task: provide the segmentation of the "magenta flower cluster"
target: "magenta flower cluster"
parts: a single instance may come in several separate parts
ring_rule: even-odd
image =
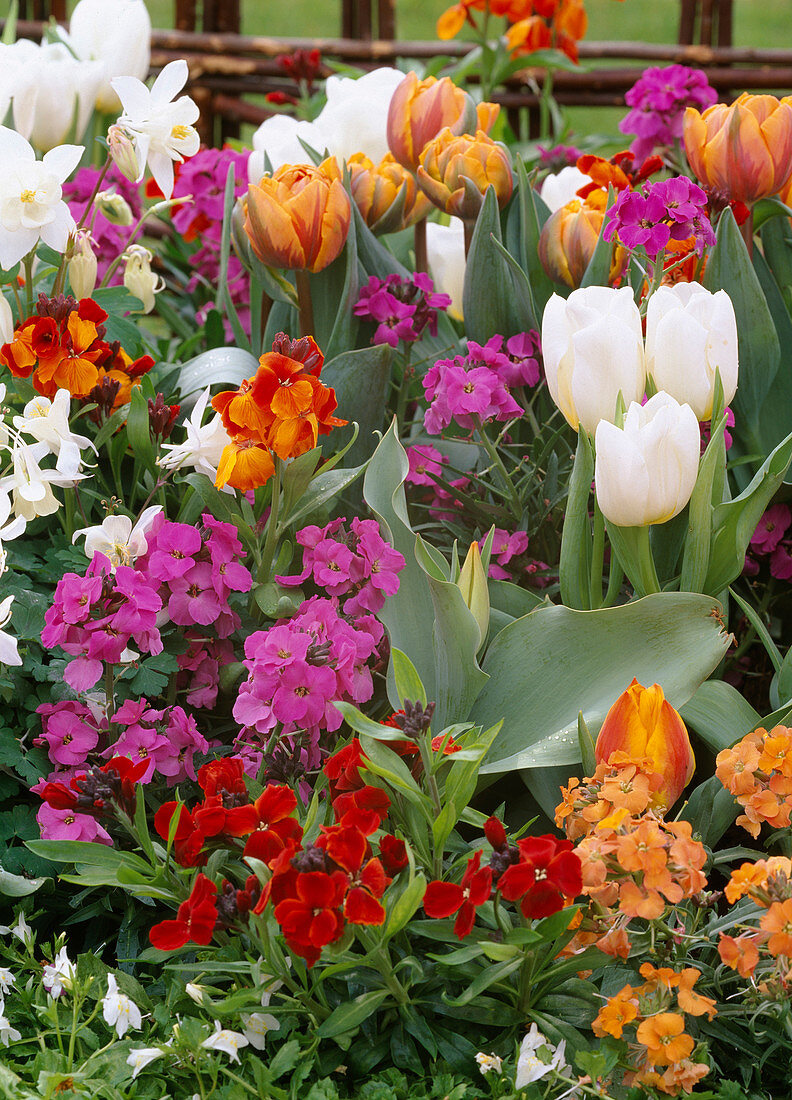
[[[523,530],[510,533],[504,529],[495,528],[493,535],[493,540],[490,563],[488,572],[490,577],[499,580],[512,580],[512,572],[504,568],[514,558],[526,553],[529,543],[528,536]],[[484,539],[479,544],[483,546]]]
[[[373,693],[372,673],[368,665],[383,637],[383,627],[373,615],[362,615],[350,621],[340,614],[337,599],[313,597],[303,603],[298,614],[290,620],[280,621],[268,630],[255,632],[245,640],[245,653],[248,678],[241,686],[232,713],[243,728],[237,743],[244,755],[246,746],[265,745],[275,730],[281,737],[290,738],[303,732],[304,765],[315,768],[320,760],[319,742],[323,731],[337,731],[343,718],[334,705],[334,701],[349,701],[359,705],[369,700]]]
[[[792,580],[792,538],[786,538],[792,526],[792,510],[785,504],[774,504],[765,511],[751,539],[744,572],[751,577],[759,572],[762,559],[767,559],[771,576],[781,580]]]
[[[642,248],[653,261],[671,240],[682,241],[694,237],[695,250],[700,254],[705,246],[714,245],[715,237],[706,211],[707,197],[704,190],[684,175],[645,185],[644,190],[623,190],[606,215],[605,240],[612,241],[615,235],[624,247],[630,249]]]
[[[276,577],[279,583],[289,586],[301,585],[311,576],[315,584],[330,596],[344,597],[340,607],[347,617],[368,613],[376,614],[384,605],[386,598],[395,594],[399,588],[399,573],[405,566],[404,556],[383,539],[377,521],[353,518],[349,525],[340,517],[324,527],[308,526],[297,533],[296,542],[303,547],[303,570],[298,576]]]
[[[393,273],[383,280],[371,275],[366,286],[362,288],[353,312],[357,316],[376,323],[377,327],[371,340],[372,344],[386,343],[395,348],[399,342],[410,343],[417,341],[427,327],[432,335],[437,335],[438,311],[446,311],[451,304],[451,296],[435,291],[432,279],[425,273],[416,272],[409,278],[405,278]]]
[[[513,335],[503,348],[503,336],[494,336],[483,346],[472,341],[468,342],[466,355],[449,360],[438,360],[422,380],[428,405],[424,420],[426,431],[432,435],[439,435],[454,419],[462,428],[475,429],[479,423],[491,419],[505,421],[521,415],[522,409],[509,392],[509,388],[526,384],[533,385],[539,382],[538,339],[535,333]]]
[[[110,222],[98,208],[87,222],[91,233],[92,247],[97,259],[97,272],[99,282],[103,279],[109,266],[125,250],[133,226],[120,226]],[[80,224],[89,201],[94,194],[102,169],[91,167],[82,167],[71,178],[63,183],[63,196],[76,223]],[[114,192],[123,198],[130,207],[134,224],[143,212],[139,186],[122,175],[115,165],[111,164],[101,185],[101,189]],[[110,284],[120,285],[123,280],[123,264],[119,266],[110,278]]]
[[[632,109],[619,124],[620,133],[636,135],[630,147],[638,161],[645,159],[657,148],[668,148],[682,137],[685,108],[691,105],[702,111],[717,101],[717,92],[709,84],[703,71],[681,65],[672,65],[664,68],[656,67],[647,69],[625,96],[625,103]]]
[[[575,166],[583,151],[573,146],[567,146],[559,144],[547,149],[541,145],[537,146],[539,154],[539,162],[542,168],[553,174],[560,172],[564,167]]]

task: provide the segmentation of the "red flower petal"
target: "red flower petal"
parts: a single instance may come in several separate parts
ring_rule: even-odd
[[[462,887],[457,884],[435,880],[428,884],[423,901],[423,907],[428,917],[440,919],[445,918],[456,912],[464,902],[464,893]]]
[[[347,896],[344,908],[344,912],[348,921],[354,924],[371,925],[380,925],[384,923],[386,913],[384,907],[367,890],[360,887],[353,887]]]

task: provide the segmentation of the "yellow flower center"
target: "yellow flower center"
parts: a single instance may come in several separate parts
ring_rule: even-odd
[[[172,138],[179,140],[184,140],[189,136],[191,127],[181,124],[180,124],[173,127],[171,133]]]
[[[30,189],[24,189],[20,195],[20,200],[24,203],[30,203],[35,202],[35,191]]]

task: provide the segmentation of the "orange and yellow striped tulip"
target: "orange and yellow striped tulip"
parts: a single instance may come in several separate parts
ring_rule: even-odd
[[[604,210],[577,199],[571,201],[553,213],[542,228],[538,244],[538,254],[544,269],[550,278],[573,289],[580,287],[584,275],[596,247],[604,218]],[[618,244],[613,248],[609,280],[612,286],[624,270],[627,259],[627,252]]]
[[[409,172],[389,153],[376,166],[365,154],[357,153],[348,160],[352,198],[369,228],[376,234],[393,232],[410,227],[428,215],[432,204],[417,186],[414,176]]]
[[[284,165],[271,176],[264,176],[258,185],[251,185],[248,192],[245,231],[255,254],[262,263],[273,267],[314,272],[322,271],[339,255],[346,241],[351,218],[351,203],[341,181],[338,167],[334,158],[328,158],[317,167],[310,165]]]
[[[780,100],[769,94],[755,95],[744,93],[731,105],[715,104],[702,113],[690,106],[685,111],[683,139],[688,160],[696,176],[707,189],[720,193],[729,199],[751,204],[779,192],[792,174],[792,99]]]
[[[495,142],[479,129],[475,136],[468,134],[457,136],[447,127],[425,147],[416,173],[422,190],[439,209],[467,221],[475,220],[481,207],[484,194],[490,186],[494,187],[497,199],[501,209],[508,201],[514,189],[510,155],[505,147]]]
[[[675,803],[692,777],[695,767],[695,759],[686,728],[678,712],[668,703],[660,686],[656,684],[646,689],[634,679],[628,689],[622,693],[608,712],[596,742],[595,755],[597,763],[606,762],[615,751],[622,751],[637,761],[648,759],[656,772],[665,780],[655,796],[666,809]]]

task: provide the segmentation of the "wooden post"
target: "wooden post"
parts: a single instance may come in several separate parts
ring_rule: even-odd
[[[731,47],[733,43],[733,0],[720,0],[718,16],[718,22],[717,45],[720,47]]]
[[[396,37],[395,14],[395,6],[396,0],[379,0],[378,15],[378,38],[381,40],[394,40]]]
[[[699,36],[699,42],[703,45],[711,45],[713,40],[713,27],[714,7],[717,0],[701,0],[701,4]]]
[[[679,45],[692,45],[694,40],[697,0],[681,0],[680,19],[678,41]]]
[[[197,21],[196,0],[176,0],[175,5],[175,27],[177,31],[194,32],[197,30]]]

